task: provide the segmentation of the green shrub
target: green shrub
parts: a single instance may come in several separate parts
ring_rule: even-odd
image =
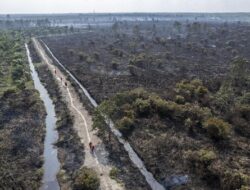
[[[21,80],[17,82],[17,88],[21,90],[24,90],[26,87],[25,82]]]
[[[189,161],[191,161],[190,163],[195,167],[206,166],[210,165],[217,157],[216,153],[212,150],[205,149],[201,149],[197,151],[188,151],[187,153],[187,157]]]
[[[78,57],[79,55],[79,60],[81,61],[85,61],[88,57],[89,56],[82,52],[79,52]]]
[[[118,176],[119,170],[118,168],[113,167],[110,171],[109,175],[111,179],[115,179],[116,180]]]
[[[208,133],[210,137],[216,140],[219,140],[224,139],[228,137],[230,132],[230,125],[226,122],[220,119],[216,118],[211,118],[206,121],[205,120],[204,124],[203,124]]]
[[[205,149],[201,149],[197,151],[190,151],[190,150],[186,152],[185,156],[188,162],[187,162],[191,170],[195,173],[202,178],[210,176],[212,177],[213,175],[214,177],[217,176],[213,174],[209,171],[210,165],[211,167],[217,158],[217,157],[216,153],[213,150]]]
[[[14,68],[12,72],[12,78],[14,81],[19,80],[21,79],[24,74],[24,71],[22,66],[19,65],[15,67]]]
[[[123,55],[123,51],[118,49],[114,49],[110,52],[112,52],[112,54],[116,55],[114,56],[122,57]]]
[[[242,186],[241,186],[240,190],[249,190],[250,188],[250,186],[246,186],[244,185]]]
[[[162,99],[158,98],[156,99],[153,100],[153,101],[157,111],[159,114],[159,115],[164,116],[166,116],[171,111],[166,101]]]
[[[170,117],[174,119],[183,119],[185,111],[184,106],[182,105],[180,105],[172,101],[167,101],[157,96],[151,96],[150,99],[152,103],[152,106],[157,114],[162,117]]]
[[[199,161],[206,163],[209,163],[216,159],[216,155],[214,151],[205,149],[202,149],[197,152],[197,153],[199,157]]]
[[[143,116],[147,116],[151,111],[151,105],[149,100],[145,100],[138,98],[140,99],[136,99],[135,103],[134,101],[134,106],[138,115]]]
[[[235,108],[235,114],[238,114],[243,118],[250,121],[250,105],[245,104],[241,105],[243,104],[239,105],[236,105]]]
[[[13,66],[17,66],[22,64],[24,62],[22,58],[17,58],[13,59],[12,63],[13,61]]]
[[[185,118],[184,125],[190,129],[194,126],[192,125],[196,125],[194,123],[194,121],[193,121],[189,118],[187,118],[186,120]]]
[[[149,98],[149,94],[145,89],[141,88],[137,88],[129,92],[129,96],[131,96],[133,100],[133,101],[137,99],[138,98],[144,99],[148,99]]]
[[[215,94],[213,101],[213,103],[217,109],[218,111],[226,113],[228,112],[233,104],[235,96],[232,88],[228,88],[224,86],[225,87],[221,87],[219,91]]]
[[[88,64],[92,64],[96,62],[95,61],[92,57],[88,56],[87,55],[86,61]]]
[[[134,128],[134,120],[128,117],[124,116],[123,118],[118,121],[116,127],[117,125],[117,127],[126,138],[133,130]]]
[[[172,111],[173,112],[172,117],[173,118],[177,120],[179,120],[184,121],[184,120],[186,117],[185,113],[186,109],[185,111],[185,106],[177,104],[174,102],[168,101],[169,107]]]
[[[206,87],[202,86],[198,86],[197,90],[196,88],[195,91],[195,96],[201,98],[202,96],[203,98],[205,94],[206,95],[208,93],[208,89]]]
[[[6,98],[11,94],[17,93],[17,89],[15,88],[11,88],[6,90],[5,90],[3,94],[3,97]]]
[[[98,190],[100,185],[100,179],[98,177],[96,172],[92,169],[86,167],[82,167],[77,173],[74,182],[74,190]]]
[[[180,95],[176,95],[175,100],[176,103],[180,104],[184,104],[185,102],[185,98],[184,97]]]
[[[104,113],[111,118],[114,119],[114,115],[118,112],[120,108],[118,106],[115,101],[111,101],[107,100],[108,101],[103,101],[99,107],[99,111]]]
[[[203,85],[202,81],[197,79],[195,79],[191,81],[184,80],[176,84],[175,92],[179,95],[183,96],[187,101],[191,101],[192,102],[196,100],[200,100],[209,92],[207,88],[204,86]]]
[[[148,97],[149,95],[147,91],[146,91],[142,88],[137,88],[131,91],[122,93],[118,93],[112,98],[112,102],[115,102],[116,106],[120,107],[121,106],[122,106],[126,104],[130,104],[132,105],[135,100],[136,102],[136,99],[140,98],[144,100],[149,98]]]
[[[97,110],[99,109],[97,108],[94,113],[93,122],[93,129],[96,129],[97,128],[101,130],[105,125],[105,119],[102,115],[100,111],[101,110]]]
[[[134,113],[136,112],[132,109],[128,109],[130,110],[124,110],[125,117],[126,116],[130,118],[133,118],[134,119],[136,114]]]
[[[162,99],[157,96],[153,96],[151,97],[150,98],[150,99],[152,103],[152,105],[157,113],[161,116],[163,117],[168,115],[172,114],[173,110],[172,106],[166,101]]]
[[[132,65],[138,67],[143,67],[143,66],[147,61],[148,60],[146,54],[144,53],[140,53],[139,55],[135,56],[131,59],[130,58],[129,65]]]
[[[192,99],[193,93],[193,89],[195,88],[194,86],[187,83],[187,81],[181,81],[181,82],[176,84],[176,88],[175,90],[177,94],[183,96],[186,100],[190,101]]]
[[[203,121],[211,117],[212,115],[211,111],[210,109],[206,107],[202,107],[197,104],[186,103],[186,104],[182,106],[182,109],[184,113],[183,114],[184,116],[189,118],[194,121],[196,121],[196,122],[201,124]]]
[[[240,97],[238,101],[241,103],[239,104],[250,104],[250,92],[245,93],[243,96]]]
[[[204,85],[203,84],[201,80],[197,79],[194,79],[190,81],[190,84],[194,85],[196,87]]]

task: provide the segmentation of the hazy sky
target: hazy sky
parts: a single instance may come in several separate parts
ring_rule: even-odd
[[[0,14],[13,13],[89,13],[94,11],[97,12],[250,12],[250,0],[0,0]]]

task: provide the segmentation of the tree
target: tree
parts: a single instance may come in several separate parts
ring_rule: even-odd
[[[140,30],[138,25],[135,25],[133,29],[134,36],[135,34],[138,38],[140,34]]]
[[[182,25],[180,22],[176,21],[174,23],[174,27],[176,28],[179,33],[180,33]]]
[[[112,26],[112,30],[114,34],[117,34],[118,33],[118,29],[119,27],[118,22],[115,22]]]
[[[72,34],[74,31],[74,27],[71,25],[69,29],[69,30]]]

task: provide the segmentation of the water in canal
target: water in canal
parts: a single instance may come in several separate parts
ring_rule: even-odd
[[[57,178],[57,174],[60,168],[60,164],[57,155],[57,150],[55,146],[53,145],[58,139],[58,132],[55,130],[56,122],[57,121],[55,112],[54,105],[47,91],[41,82],[35,69],[31,58],[29,49],[27,44],[25,44],[27,54],[30,68],[33,81],[34,81],[35,88],[39,91],[40,95],[40,97],[44,103],[47,115],[46,118],[46,132],[44,144],[44,164],[43,166],[44,172],[42,184],[40,190],[60,190],[60,187]]]

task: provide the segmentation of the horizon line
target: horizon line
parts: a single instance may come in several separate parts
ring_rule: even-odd
[[[25,12],[27,13],[22,12],[14,13],[0,13],[0,15],[45,15],[62,14],[99,14],[249,14],[250,12],[250,11],[236,11],[238,12],[230,11],[212,11],[207,12],[189,11],[180,11],[176,12],[172,11],[160,12],[150,12],[152,11],[146,12],[139,12],[133,11],[129,12],[125,11],[119,12],[98,12],[92,11],[94,12],[39,12],[35,13]]]

